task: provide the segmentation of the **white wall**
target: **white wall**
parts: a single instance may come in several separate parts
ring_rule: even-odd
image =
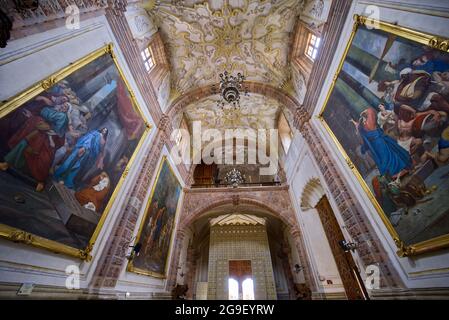
[[[301,199],[304,189],[309,181],[315,177],[323,181],[321,174],[313,159],[309,148],[299,133],[294,136],[293,141],[286,159],[286,163],[285,168],[290,186],[289,190],[299,224],[303,235],[309,261],[312,269],[311,274],[316,285],[318,293],[343,293],[344,290],[340,276],[322,225],[318,214],[315,209],[307,209],[301,208]],[[327,284],[327,280],[331,280],[333,284]]]
[[[409,1],[392,0],[388,1],[379,0],[373,1],[357,0],[353,5],[341,37],[340,44],[336,49],[335,55],[311,122],[321,136],[334,159],[337,166],[341,171],[344,178],[356,196],[374,229],[387,251],[389,257],[407,287],[414,288],[449,287],[449,254],[448,250],[435,253],[408,258],[401,258],[396,255],[397,248],[376,210],[362,189],[328,134],[315,116],[320,112],[334,76],[353,27],[353,14],[370,15],[365,12],[367,5],[377,5],[380,11],[380,19],[387,22],[396,23],[402,26],[445,37],[449,37],[449,2],[444,0],[426,1],[413,0]],[[300,167],[302,161],[308,161],[303,157],[298,157],[305,148],[301,137],[296,137],[291,147],[286,162],[287,176],[292,179],[298,175],[295,170]],[[306,170],[299,171],[299,179],[290,181],[292,188],[292,198],[297,202],[304,181],[311,170],[308,165],[303,165]],[[342,221],[336,206],[330,199],[338,220]],[[343,228],[346,239],[351,240]],[[300,211],[297,207],[298,216],[301,220]],[[324,180],[320,179],[323,185]]]
[[[38,285],[44,285],[65,287],[66,276],[65,270],[68,265],[78,265],[81,272],[81,288],[86,288],[92,277],[102,251],[109,240],[109,236],[120,212],[128,201],[127,195],[139,173],[143,159],[143,155],[149,151],[156,131],[156,127],[132,76],[105,17],[103,16],[82,21],[80,30],[69,30],[63,27],[55,29],[9,42],[5,49],[0,49],[0,101],[11,97],[62,68],[111,42],[113,43],[118,62],[133,90],[146,119],[153,127],[143,144],[111,208],[92,252],[93,259],[89,262],[84,262],[79,259],[22,244],[17,244],[4,239],[0,239],[0,282],[21,284],[26,282]],[[151,278],[127,274],[124,269],[116,289],[126,291],[137,291],[142,290],[151,291],[164,288],[165,282]],[[182,181],[174,165],[172,165],[178,177]],[[140,201],[136,197],[130,201]],[[167,155],[168,151],[164,150],[163,155]]]

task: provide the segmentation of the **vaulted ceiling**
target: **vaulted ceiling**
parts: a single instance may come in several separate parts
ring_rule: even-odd
[[[270,129],[276,127],[276,121],[278,114],[282,107],[277,100],[258,94],[252,93],[249,97],[243,96],[240,103],[241,107],[236,110],[227,105],[223,108],[217,107],[218,95],[212,95],[190,104],[184,109],[185,114],[190,126],[193,121],[201,121],[201,125],[203,129],[208,129],[213,128],[221,130],[230,129],[243,129],[247,128],[258,129]]]
[[[241,72],[245,75],[247,80],[265,83],[281,88],[288,80],[290,76],[288,65],[288,55],[290,35],[297,17],[303,6],[303,0],[273,0],[269,1],[249,0],[183,0],[179,1],[161,0],[156,2],[150,13],[154,18],[162,33],[170,57],[172,85],[172,95],[184,94],[190,90],[219,81],[219,73],[226,70],[232,74]]]

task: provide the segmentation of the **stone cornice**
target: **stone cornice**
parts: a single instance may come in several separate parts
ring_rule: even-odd
[[[292,96],[280,88],[275,87],[267,84],[256,82],[244,81],[249,93],[254,93],[261,94],[274,99],[278,101],[289,109],[293,112],[295,112],[296,107],[300,106],[299,102]],[[212,85],[208,85],[203,87],[197,88],[186,93],[172,101],[166,113],[171,117],[172,117],[179,112],[185,107],[190,104],[196,101],[209,96],[213,94]]]
[[[267,186],[245,187],[240,187],[236,188],[228,187],[223,187],[201,188],[185,188],[183,192],[190,193],[241,193],[261,191],[269,192],[278,191],[289,190],[289,185],[282,185],[280,186]]]

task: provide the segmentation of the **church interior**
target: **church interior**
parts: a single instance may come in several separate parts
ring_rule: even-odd
[[[0,0],[0,299],[213,300],[332,300],[449,299],[449,1],[441,0]]]

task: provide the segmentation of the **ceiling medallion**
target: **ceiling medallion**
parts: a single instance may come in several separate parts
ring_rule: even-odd
[[[245,78],[243,74],[239,73],[235,76],[231,75],[225,70],[224,73],[220,73],[220,85],[218,93],[215,85],[212,86],[212,90],[214,94],[220,93],[221,97],[217,102],[217,105],[223,109],[226,104],[230,104],[234,109],[240,108],[240,103],[241,91],[246,96],[248,96],[248,89],[243,87],[243,82]]]

